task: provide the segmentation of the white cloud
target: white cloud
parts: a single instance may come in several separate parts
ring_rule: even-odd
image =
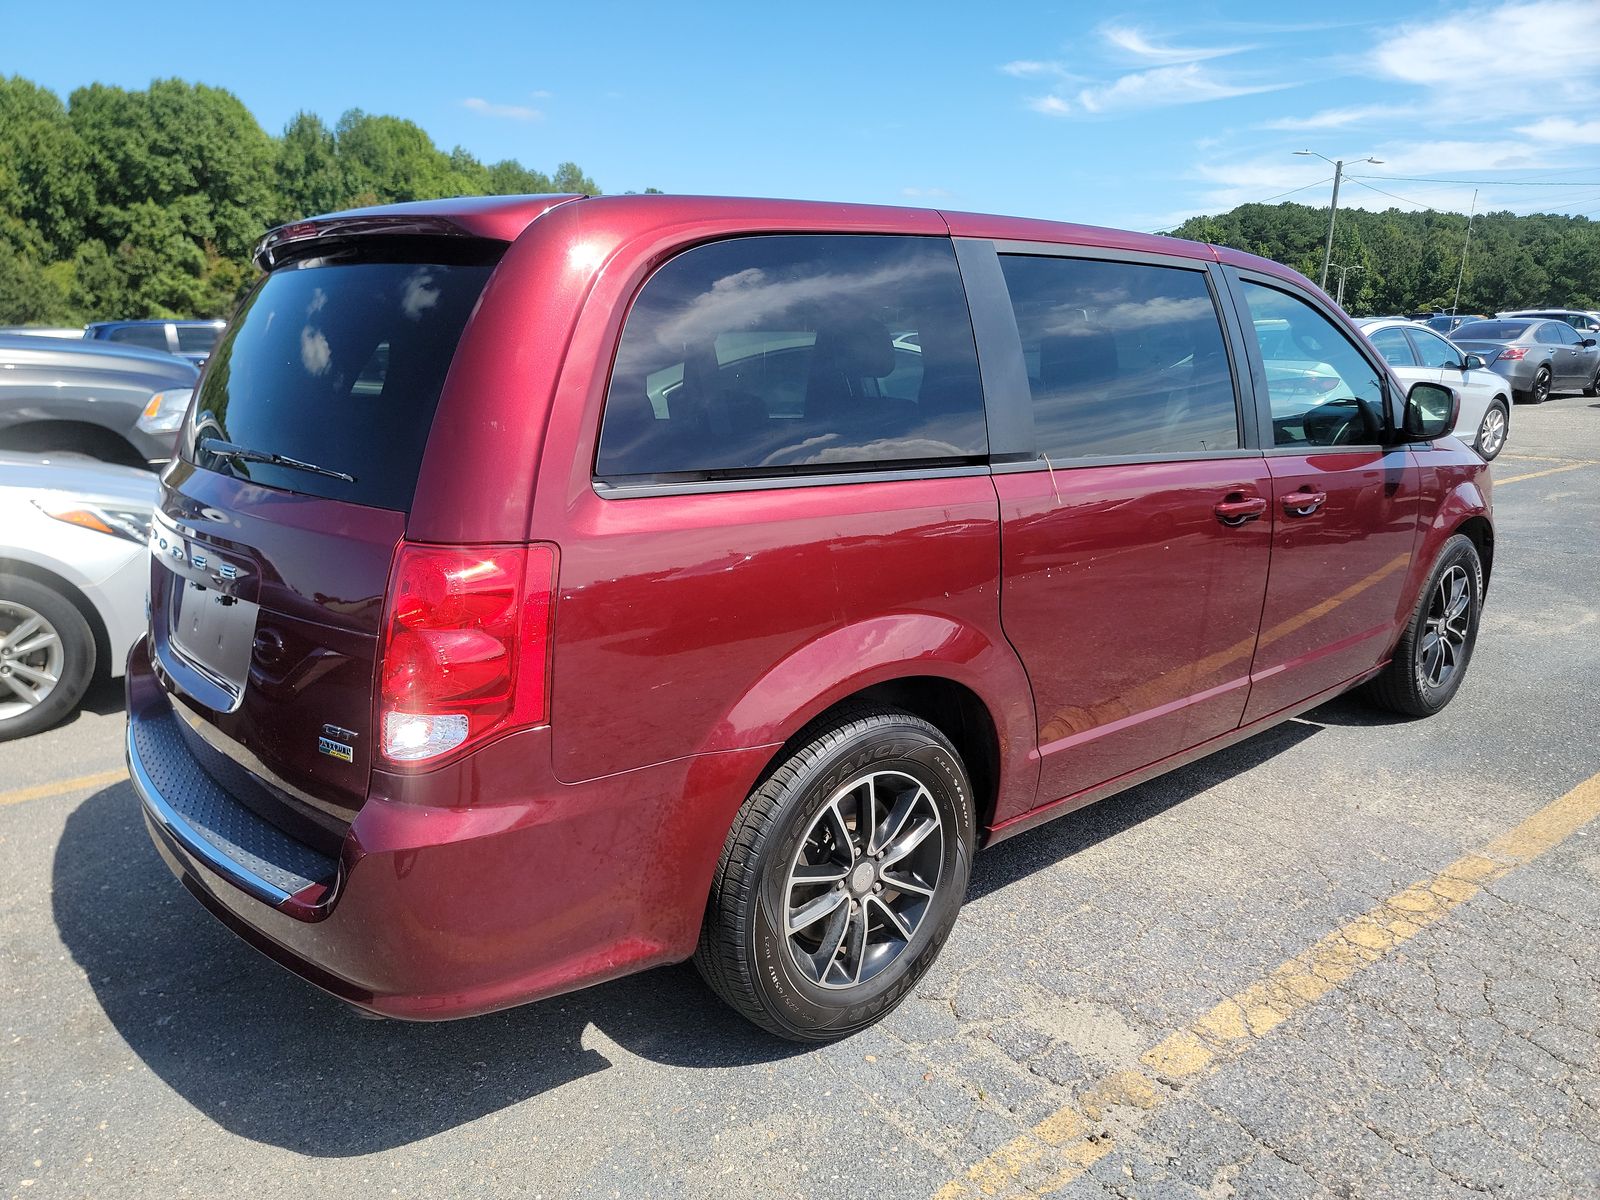
[[[1568,72],[1588,77],[1600,52],[1600,23],[1592,0],[1511,0],[1489,9],[1464,9],[1442,19],[1404,25],[1381,38],[1372,53],[1372,62],[1379,75],[1403,82],[1495,95],[1511,80],[1535,81],[1556,88]]]
[[[1336,129],[1376,122],[1391,124],[1397,119],[1407,115],[1407,110],[1390,105],[1370,105],[1326,110],[1303,117],[1286,117],[1267,122],[1262,127],[1269,130],[1292,131],[1314,131]]]
[[[1150,62],[1168,64],[1188,63],[1236,54],[1254,48],[1247,45],[1215,47],[1182,47],[1157,43],[1139,29],[1127,26],[1105,25],[1100,31],[1102,37],[1114,47],[1138,59]]]
[[[1055,62],[1032,60],[1019,60],[1005,63],[999,68],[1002,73],[1019,78],[1028,78],[1062,73],[1062,64]]]
[[[1568,117],[1551,116],[1525,126],[1518,127],[1516,131],[1540,141],[1560,143],[1566,145],[1600,145],[1600,120],[1576,121]]]
[[[1096,113],[1122,110],[1161,107],[1216,100],[1276,90],[1292,85],[1286,84],[1249,85],[1231,81],[1196,62],[1182,65],[1161,67],[1123,76],[1110,85],[1082,89],[1077,98],[1079,105],[1087,111]]]
[[[1028,107],[1035,112],[1051,116],[1066,116],[1072,111],[1072,107],[1066,100],[1055,94],[1048,94],[1043,96],[1033,98],[1028,101]]]
[[[470,97],[461,101],[462,107],[485,116],[523,121],[533,121],[542,119],[543,113],[534,108],[522,105],[494,103],[479,97]]]

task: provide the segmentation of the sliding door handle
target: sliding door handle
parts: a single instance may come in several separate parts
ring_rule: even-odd
[[[1286,495],[1281,499],[1286,515],[1293,517],[1304,517],[1312,515],[1328,500],[1327,493],[1321,491],[1301,490]]]

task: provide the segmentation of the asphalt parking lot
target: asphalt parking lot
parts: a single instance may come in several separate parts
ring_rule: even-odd
[[[878,1028],[822,1050],[775,1043],[720,1007],[685,965],[518,1010],[440,1027],[363,1021],[246,948],[181,891],[149,846],[121,767],[120,695],[103,687],[70,725],[0,749],[0,1192],[16,1197],[258,1194],[601,1197],[974,1197],[1045,1192],[1064,1197],[1594,1196],[1600,1188],[1600,819],[1600,547],[1600,401],[1573,396],[1513,412],[1510,446],[1495,466],[1498,551],[1475,661],[1456,703],[1429,723],[1396,722],[1347,699],[978,857],[969,901],[945,954],[908,1002]]]

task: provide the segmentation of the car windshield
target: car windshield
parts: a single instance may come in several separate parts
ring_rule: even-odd
[[[1455,332],[1454,337],[1459,340],[1515,341],[1525,333],[1533,322],[1526,321],[1514,321],[1497,320],[1470,322],[1462,325]]]

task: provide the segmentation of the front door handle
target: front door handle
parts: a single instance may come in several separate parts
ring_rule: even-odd
[[[1242,493],[1232,493],[1214,507],[1214,512],[1221,523],[1231,527],[1236,527],[1257,519],[1265,512],[1268,506],[1267,501],[1259,496],[1246,498]]]
[[[1301,490],[1284,496],[1282,501],[1286,515],[1293,517],[1304,517],[1312,515],[1328,500],[1327,493],[1319,491]]]

